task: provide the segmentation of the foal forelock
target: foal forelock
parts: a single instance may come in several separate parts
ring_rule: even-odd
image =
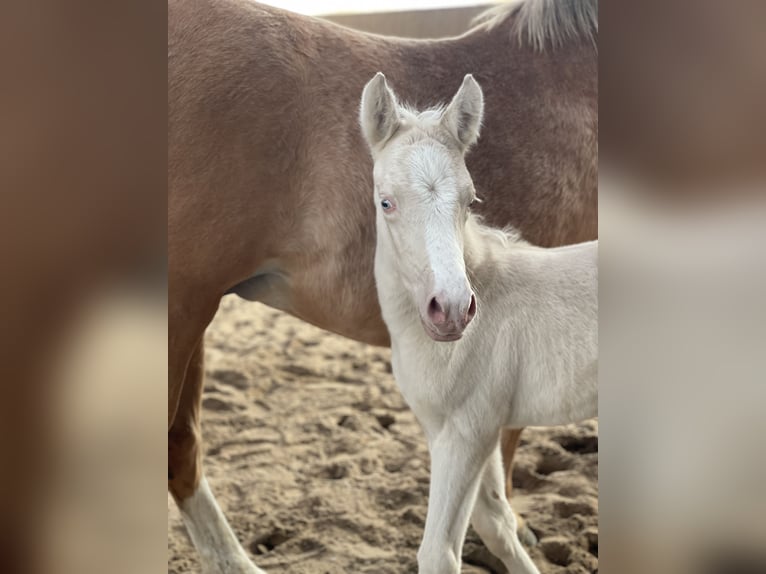
[[[407,136],[403,140],[409,144],[418,142],[426,136],[438,138],[444,130],[441,126],[441,121],[444,115],[446,109],[446,105],[439,105],[420,111],[405,103],[401,103],[399,108]]]
[[[498,6],[489,9],[475,17],[472,24],[476,26],[482,25],[492,29],[503,24],[511,17],[515,16],[511,32],[516,35],[521,45],[528,44],[540,51],[544,50],[547,43],[556,49],[567,40],[575,38],[584,38],[590,41],[595,48],[597,44],[598,22],[598,0],[511,0]]]
[[[409,146],[409,152],[406,158],[410,183],[415,189],[424,190],[432,194],[440,191],[454,189],[458,183],[454,154],[441,144],[433,141],[428,141]]]

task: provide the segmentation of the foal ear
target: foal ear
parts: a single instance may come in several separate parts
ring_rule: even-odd
[[[477,141],[483,117],[484,102],[482,90],[472,75],[468,74],[464,78],[462,85],[444,112],[442,119],[442,123],[457,140],[464,152]]]
[[[385,76],[379,71],[366,85],[362,94],[360,110],[360,123],[363,134],[368,144],[373,151],[379,150],[397,130],[401,121],[396,97],[387,84]]]

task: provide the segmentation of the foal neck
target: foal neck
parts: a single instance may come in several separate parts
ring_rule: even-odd
[[[465,228],[464,236],[465,242],[464,253],[467,269],[474,271],[484,263],[493,262],[507,258],[512,252],[526,248],[533,248],[530,244],[522,239],[520,233],[515,229],[508,227],[501,229],[488,226],[483,223],[480,216],[470,213]]]

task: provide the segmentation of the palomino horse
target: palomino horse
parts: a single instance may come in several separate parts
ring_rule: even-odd
[[[536,245],[560,245],[594,238],[597,234],[597,0],[531,0],[502,6],[460,38],[421,41],[373,36],[244,0],[170,0],[168,6],[168,184],[169,324],[168,457],[169,487],[207,570],[258,573],[237,541],[207,486],[202,470],[199,417],[203,375],[203,334],[227,291],[278,308],[323,328],[371,344],[388,345],[388,333],[381,318],[373,276],[375,232],[370,159],[355,118],[347,113],[357,105],[365,81],[381,69],[406,101],[416,106],[448,99],[465,73],[473,73],[485,89],[487,129],[467,162],[484,203],[476,210],[494,226],[513,225]],[[504,454],[510,462],[519,433],[506,437]]]
[[[516,234],[484,226],[471,210],[477,206],[475,189],[465,164],[465,154],[478,138],[484,104],[480,85],[468,74],[449,106],[419,112],[401,106],[379,72],[364,89],[359,119],[374,160],[374,194],[377,235],[374,272],[383,316],[391,337],[393,372],[402,393],[426,433],[431,457],[431,476],[425,532],[418,556],[419,574],[459,574],[462,547],[469,520],[486,545],[512,574],[540,574],[517,537],[517,523],[504,492],[499,442],[500,428],[565,424],[597,415],[598,282],[596,241],[551,248],[532,246]]]

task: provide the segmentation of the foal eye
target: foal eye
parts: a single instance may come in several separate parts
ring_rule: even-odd
[[[386,199],[382,199],[380,204],[382,208],[384,211],[388,211],[392,209],[393,208],[393,204],[390,200]]]

